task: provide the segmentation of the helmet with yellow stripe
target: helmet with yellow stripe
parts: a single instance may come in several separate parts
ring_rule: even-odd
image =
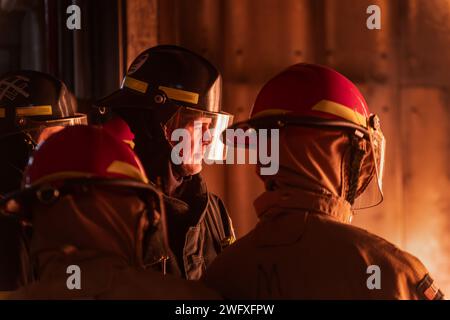
[[[224,159],[226,150],[220,139],[220,134],[232,121],[232,115],[221,111],[221,77],[219,72],[211,63],[201,56],[187,49],[172,45],[161,45],[144,50],[133,62],[122,82],[121,88],[108,96],[97,101],[95,105],[103,113],[111,109],[128,123],[134,133],[142,133],[137,135],[136,151],[142,159],[145,166],[150,160],[144,159],[149,146],[143,147],[140,142],[143,135],[145,140],[154,140],[160,145],[166,143],[168,149],[172,148],[170,141],[171,133],[177,129],[184,128],[197,121],[201,123],[209,139],[204,158],[212,160]]]
[[[53,135],[40,145],[30,158],[28,167],[25,172],[24,181],[25,187],[31,187],[35,185],[76,178],[130,179],[144,184],[148,182],[140,161],[130,148],[120,140],[114,137],[104,129],[88,126],[71,126]]]
[[[55,201],[66,193],[74,192],[84,186],[98,185],[150,193],[159,204],[160,194],[156,187],[149,183],[140,161],[130,147],[104,129],[98,127],[84,126],[70,126],[54,134],[36,148],[25,171],[22,190],[8,195],[1,201],[5,204],[13,200],[21,204],[29,205],[36,200],[48,204]],[[25,218],[28,213],[23,211]]]
[[[374,171],[372,182],[376,182],[377,195],[373,195],[370,201],[354,207],[363,207],[375,205],[382,201],[382,179],[384,163],[385,140],[381,130],[379,118],[375,115],[370,113],[368,105],[357,87],[347,78],[333,69],[315,64],[301,63],[289,67],[268,81],[260,91],[255,102],[249,119],[235,124],[232,128],[252,129],[267,128],[282,128],[286,126],[309,126],[321,128],[341,128],[349,131],[354,139],[365,139],[370,142]]]
[[[0,137],[4,137],[23,132],[27,132],[31,140],[36,144],[43,140],[43,131],[47,128],[62,127],[68,125],[83,124],[87,124],[87,118],[85,114],[76,113],[77,107],[76,100],[63,82],[48,74],[36,71],[22,70],[21,71],[13,72],[6,74],[0,78]]]
[[[121,88],[108,96],[101,99],[94,104],[98,107],[117,108],[132,108],[165,109],[168,117],[181,107],[193,109],[214,114],[220,114],[221,84],[221,77],[219,72],[209,61],[197,54],[187,49],[172,45],[161,45],[144,50],[132,63],[123,79]]]
[[[301,63],[292,66],[277,75],[266,83],[259,93],[252,109],[250,119],[235,125],[235,127],[248,125],[252,127],[266,126],[272,121],[286,123],[303,119],[308,122],[326,125],[355,127],[366,131],[369,125],[370,111],[364,98],[356,86],[344,76],[336,71],[324,66],[313,64]]]
[[[76,100],[67,88],[63,82],[46,73],[34,71],[21,70],[21,71],[7,73],[0,78],[0,149],[5,150],[0,158],[0,193],[6,193],[18,188],[29,156],[32,150],[41,142],[57,131],[68,125],[87,124],[87,116],[76,112],[77,106]]]

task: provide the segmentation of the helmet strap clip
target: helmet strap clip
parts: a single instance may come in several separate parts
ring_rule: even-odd
[[[350,136],[351,142],[350,161],[349,165],[348,178],[348,189],[346,199],[352,206],[356,198],[358,188],[358,184],[360,173],[362,161],[365,151],[359,144],[360,139],[359,139],[357,134],[358,130],[356,130],[354,135]]]

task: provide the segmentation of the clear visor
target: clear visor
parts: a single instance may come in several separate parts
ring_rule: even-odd
[[[383,177],[386,141],[380,127],[379,118],[375,115],[362,116],[356,113],[351,122],[340,120],[320,120],[304,118],[278,118],[274,121],[273,117],[270,117],[258,119],[257,125],[247,122],[238,124],[232,135],[227,129],[222,138],[227,144],[251,149],[257,147],[257,135],[256,128],[280,128],[285,125],[303,126],[334,127],[351,128],[355,134],[363,140],[364,148],[364,153],[359,174],[358,184],[356,188],[355,200],[352,206],[352,210],[357,210],[364,209],[376,206],[383,201]],[[353,119],[360,119],[359,123]]]
[[[28,118],[26,120],[26,125],[23,130],[26,134],[27,133],[36,144],[39,144],[44,141],[53,134],[62,130],[65,126],[83,125],[87,125],[88,123],[86,115],[82,114],[77,114],[73,117],[60,119],[50,120],[41,121]]]
[[[207,161],[218,161],[226,159],[227,151],[227,146],[222,142],[221,135],[224,130],[232,124],[233,116],[225,113],[214,113],[193,108],[185,107],[180,107],[176,113],[167,121],[164,127],[165,134],[167,139],[173,147],[172,158],[175,154],[176,159],[171,160],[177,164],[199,164],[203,159]]]
[[[358,186],[357,196],[352,207],[354,210],[358,210],[373,207],[379,204],[383,201],[383,177],[385,153],[386,141],[378,123],[373,127],[370,125],[368,130],[370,146],[370,153],[367,160],[363,159],[362,167],[360,173],[360,181],[365,181],[365,183]],[[378,122],[377,117],[376,120]]]

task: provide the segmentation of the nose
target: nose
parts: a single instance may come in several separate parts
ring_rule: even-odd
[[[202,144],[203,146],[207,146],[207,145],[211,144],[212,140],[212,135],[210,131],[211,131],[210,129],[206,129],[203,134]]]

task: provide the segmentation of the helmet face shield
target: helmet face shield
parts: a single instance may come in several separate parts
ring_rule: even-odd
[[[217,161],[226,159],[227,151],[227,146],[222,142],[221,135],[224,130],[232,123],[233,116],[229,114],[210,112],[194,108],[186,107],[180,107],[177,111],[166,123],[163,128],[167,139],[174,148],[173,154],[178,159],[172,159],[175,164],[196,164],[200,165],[203,159],[207,161]]]
[[[53,134],[61,130],[66,126],[83,125],[87,125],[88,123],[86,115],[82,114],[77,114],[73,117],[51,120],[37,120],[29,118],[25,120],[25,125],[23,129],[24,132],[29,134],[29,135],[36,144],[38,144],[44,141]]]
[[[50,120],[46,120],[34,119],[30,117],[22,118],[18,119],[17,122],[18,124],[15,130],[0,136],[0,139],[8,137],[13,136],[20,133],[26,134],[35,144],[42,142],[52,134],[57,132],[67,126],[83,125],[87,125],[88,123],[87,115],[78,113],[72,117]]]
[[[379,204],[383,201],[383,179],[386,143],[385,138],[380,128],[378,116],[372,115],[369,120],[368,134],[370,143],[370,150],[369,161],[366,161],[367,165],[363,162],[361,170],[362,180],[366,177],[366,182],[363,186],[358,186],[358,194],[352,207],[356,210],[373,207]]]
[[[350,134],[354,134],[362,140],[364,140],[364,154],[359,172],[359,176],[356,197],[352,206],[352,210],[364,209],[376,206],[383,201],[383,178],[386,141],[380,127],[379,118],[375,115],[366,116],[361,122],[365,126],[347,121],[337,120],[331,120],[303,117],[296,117],[289,114],[283,114],[274,116],[256,117],[247,121],[233,125],[232,128],[237,132],[231,138],[224,134],[222,138],[227,144],[241,146],[239,147],[251,148],[256,146],[256,130],[263,128],[268,129],[276,128],[280,129],[286,126],[300,126],[326,128],[348,128]]]

